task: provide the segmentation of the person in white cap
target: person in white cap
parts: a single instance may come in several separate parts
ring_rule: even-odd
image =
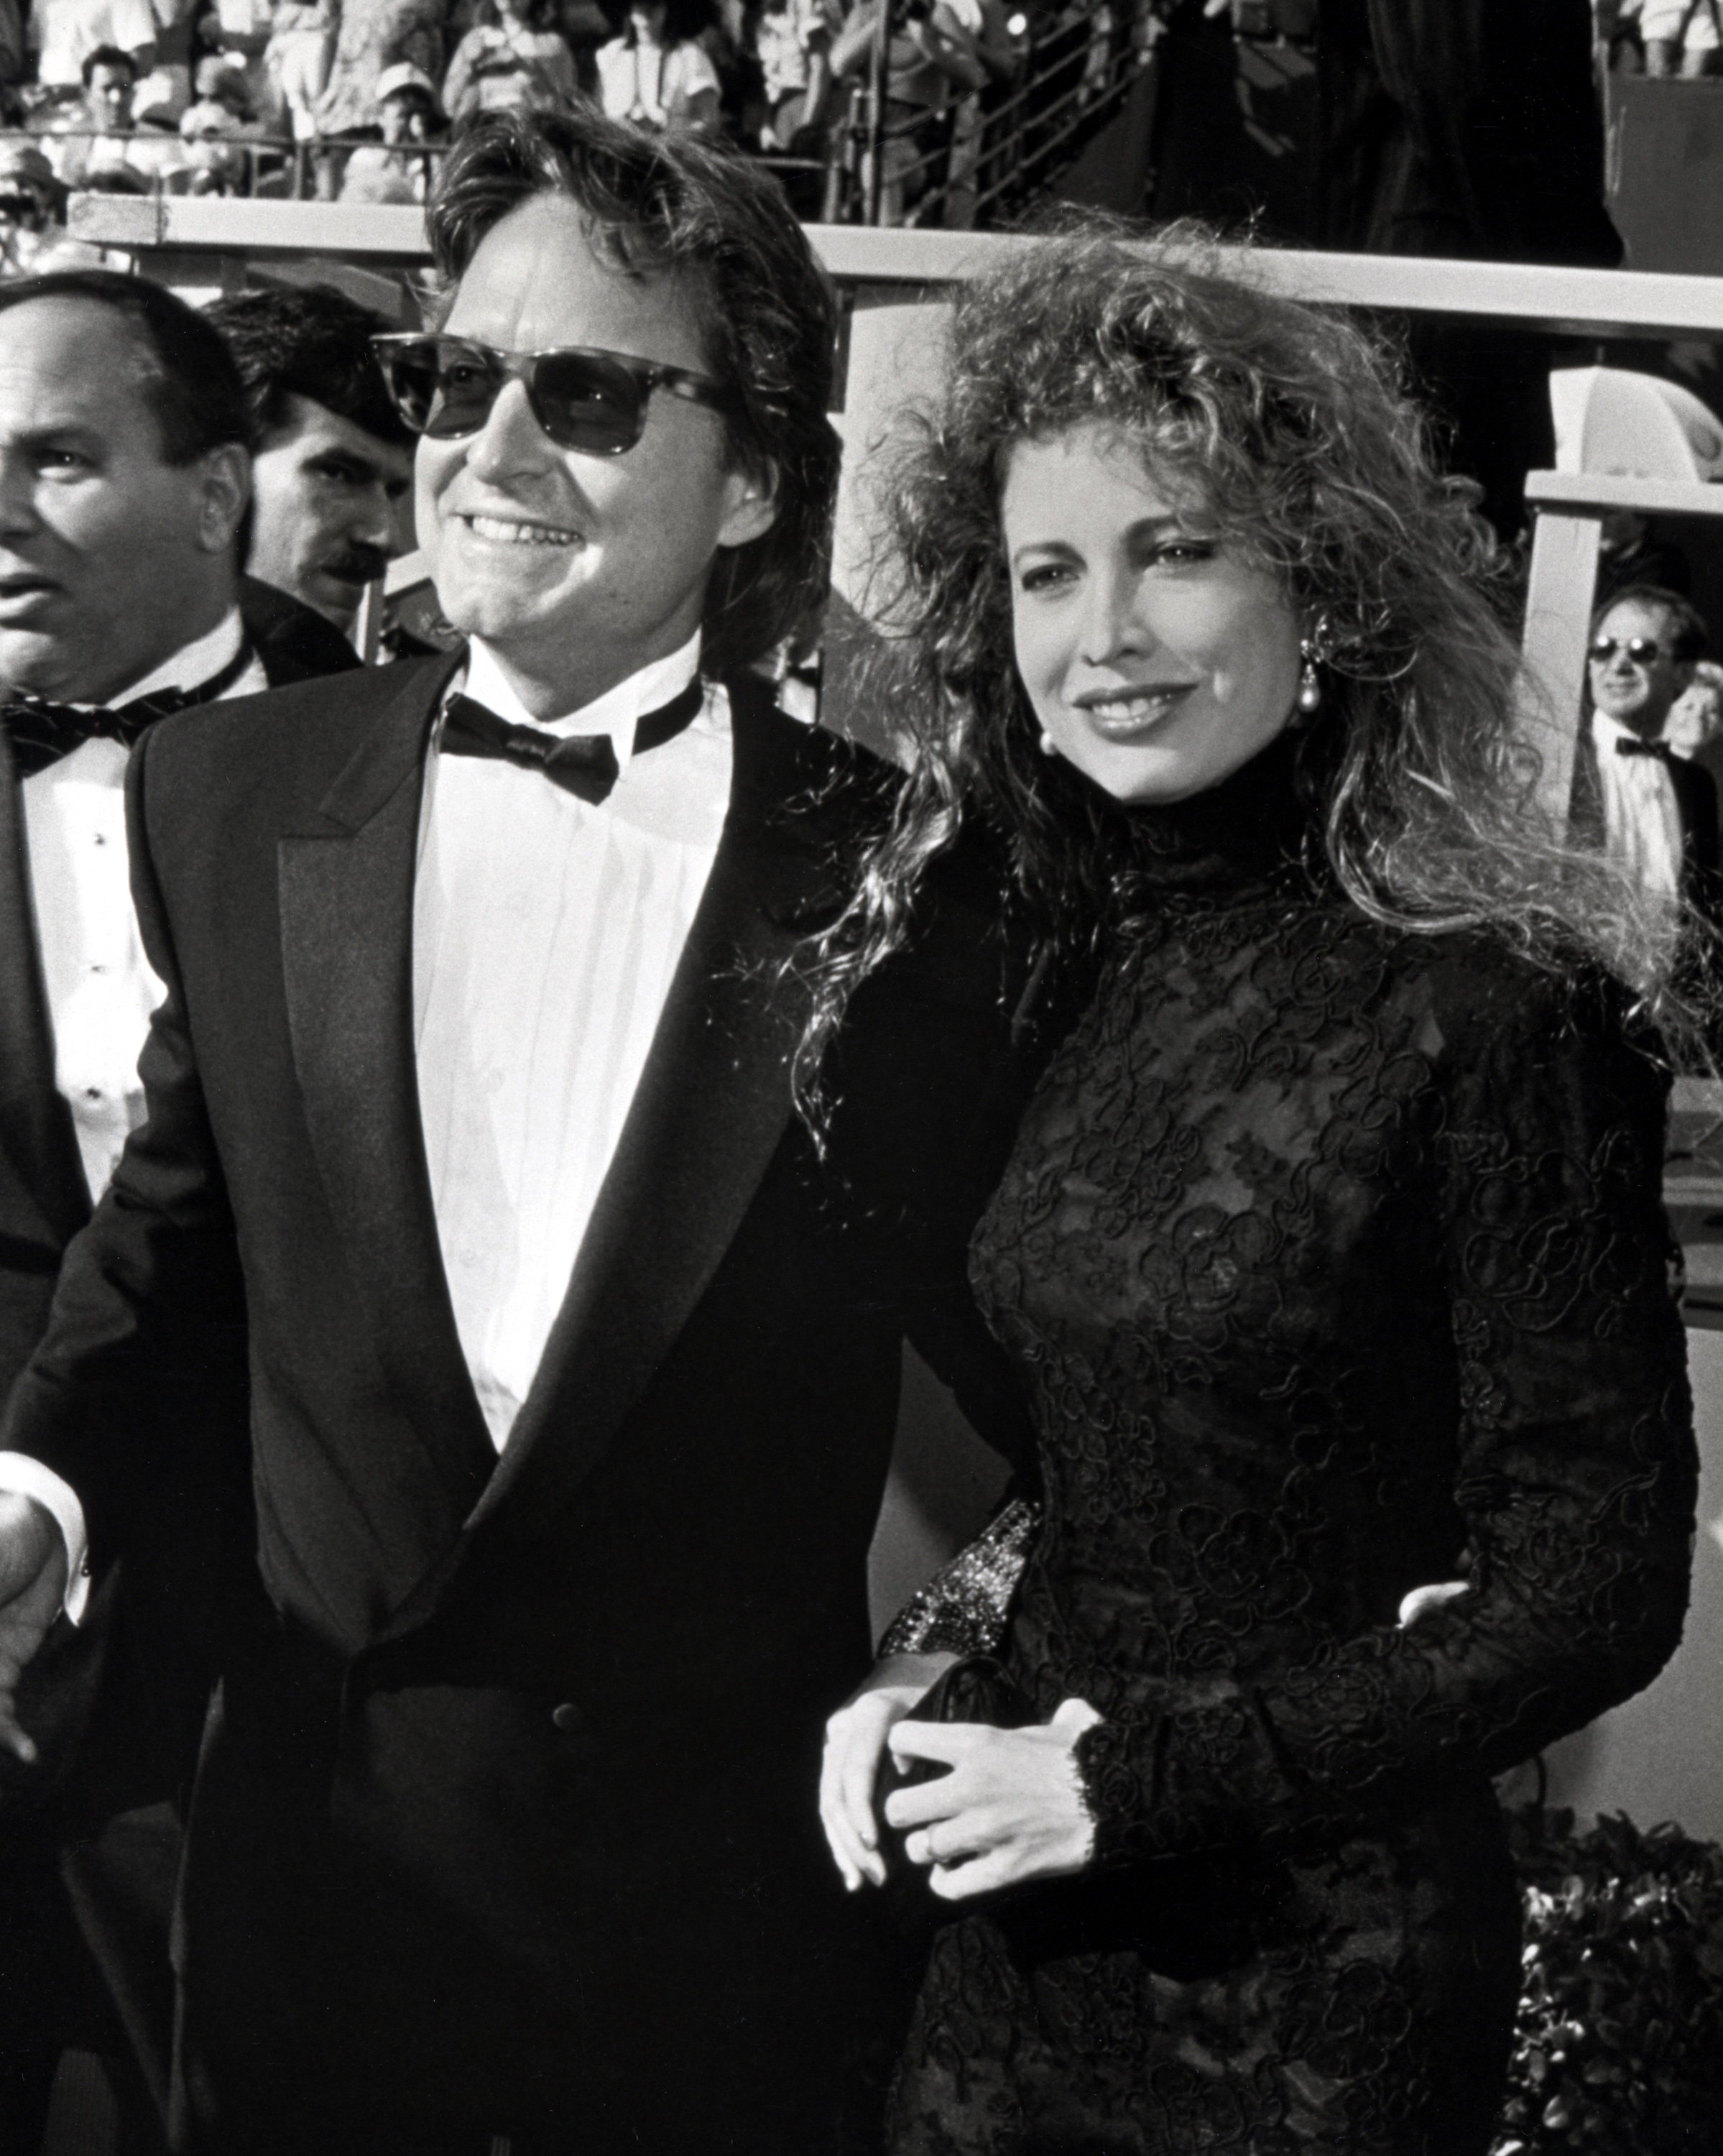
[[[13,276],[31,274],[40,250],[64,237],[60,216],[66,194],[44,152],[34,145],[13,140],[0,143],[0,275]]]
[[[377,105],[383,137],[380,144],[362,144],[347,160],[340,198],[349,202],[423,203],[436,161],[420,146],[433,142],[444,132],[444,121],[435,85],[424,69],[405,61],[385,69],[377,80]]]

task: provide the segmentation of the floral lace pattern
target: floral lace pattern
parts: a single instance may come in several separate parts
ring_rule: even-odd
[[[1488,1779],[1647,1683],[1674,1645],[1684,1613],[1697,1469],[1659,1187],[1665,1087],[1602,985],[1560,982],[1483,936],[1412,937],[1375,925],[1296,864],[1288,754],[1279,747],[1199,803],[1145,815],[1146,876],[1161,895],[1045,1075],[972,1255],[977,1292],[1033,1395],[1046,1512],[1013,1603],[1005,1663],[1045,1713],[1074,1694],[1102,1711],[1078,1753],[1098,1841],[1090,1872],[958,1917],[939,1933],[892,2102],[894,2156],[1160,2156],[1178,2150],[1454,2156],[1487,2147],[1517,1984],[1517,1913]],[[1411,1589],[1451,1578],[1468,1591],[1406,1627],[1397,1613]]]

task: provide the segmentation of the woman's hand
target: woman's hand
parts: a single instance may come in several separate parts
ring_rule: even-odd
[[[1095,1825],[1086,1809],[1074,1754],[1078,1737],[1103,1717],[1085,1701],[1068,1698],[1047,1724],[1008,1731],[983,1724],[899,1722],[890,1729],[888,1743],[899,1763],[911,1758],[947,1763],[950,1773],[888,1796],[885,1819],[895,1828],[910,1828],[905,1851],[913,1862],[931,1866],[930,1887],[942,1898],[956,1900],[1035,1879],[1066,1876],[1083,1869],[1093,1851]]]
[[[885,1881],[885,1865],[879,1849],[874,1800],[879,1766],[890,1730],[920,1702],[940,1676],[959,1658],[953,1653],[889,1656],[878,1663],[863,1686],[828,1719],[821,1774],[820,1813],[827,1839],[848,1891],[855,1892],[865,1881],[879,1886]]]

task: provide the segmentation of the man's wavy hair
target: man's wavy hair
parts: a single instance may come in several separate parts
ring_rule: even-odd
[[[1298,765],[1313,839],[1347,896],[1372,918],[1418,932],[1487,927],[1547,966],[1594,960],[1643,989],[1653,983],[1668,921],[1602,855],[1576,850],[1536,808],[1540,759],[1513,716],[1521,666],[1508,624],[1516,600],[1470,483],[1438,474],[1425,418],[1401,390],[1392,358],[1346,321],[1274,296],[1198,227],[1167,228],[1152,252],[1120,221],[1070,213],[1039,243],[1013,249],[957,294],[951,321],[947,385],[936,410],[909,414],[874,487],[888,542],[876,567],[873,598],[888,631],[879,667],[910,773],[890,826],[869,850],[850,907],[808,952],[815,1001],[797,1074],[804,1109],[816,1106],[818,1064],[854,987],[904,940],[921,872],[974,816],[1003,839],[1013,896],[1045,942],[1068,953],[1120,933],[1150,898],[1131,871],[1131,818],[1064,760],[1038,752],[1039,726],[1013,665],[1011,588],[1001,527],[1001,490],[1013,447],[1097,425],[1177,504],[1192,506],[1281,585],[1316,656],[1323,701],[1301,737]],[[1666,982],[1654,999],[1677,1032],[1691,1009]]]
[[[567,112],[495,112],[478,116],[447,159],[426,209],[430,245],[448,300],[485,235],[510,211],[536,194],[563,194],[580,206],[595,254],[619,275],[637,279],[672,276],[696,306],[709,371],[736,396],[726,424],[732,465],[759,478],[777,475],[777,520],[762,537],[721,555],[708,587],[703,662],[719,675],[757,662],[812,620],[824,599],[839,451],[828,418],[836,331],[832,291],[776,181],[741,157],[685,136],[653,134],[582,107]]]

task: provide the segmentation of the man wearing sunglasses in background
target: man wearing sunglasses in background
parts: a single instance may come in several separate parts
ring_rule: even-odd
[[[961,1274],[968,1227],[997,1176],[1030,1070],[1008,1036],[1022,983],[997,916],[997,873],[960,844],[907,948],[859,994],[827,1075],[833,1106],[823,1146],[792,1113],[789,1064],[804,1008],[784,963],[838,902],[857,837],[887,798],[879,767],[779,713],[748,670],[818,601],[835,475],[830,297],[775,184],[740,159],[584,115],[485,116],[449,159],[428,222],[454,295],[441,335],[382,346],[396,398],[418,429],[418,530],[463,650],[266,700],[212,729],[167,723],[133,767],[134,867],[146,938],[168,989],[146,1058],[149,1116],[69,1269],[48,1341],[16,1394],[3,1438],[51,1470],[66,1533],[23,1499],[0,1507],[0,1707],[87,1542],[99,1564],[122,1542],[136,1494],[182,1470],[169,1435],[140,1443],[126,1405],[136,1383],[182,1380],[162,1342],[182,1305],[244,1299],[259,1532],[250,1609],[234,1626],[193,1804],[182,1891],[180,2088],[189,2148],[244,2155],[809,2156],[833,2147],[845,2072],[869,2044],[864,1915],[833,1883],[812,1802],[824,1710],[866,1660],[865,1558],[890,1450],[905,1329],[984,1412],[992,1378]]]
[[[1644,888],[1684,899],[1713,921],[1720,916],[1719,813],[1715,783],[1708,771],[1670,752],[1661,739],[1670,709],[1690,681],[1708,638],[1705,623],[1685,598],[1659,587],[1638,584],[1609,598],[1594,621],[1587,665],[1588,711],[1577,748],[1571,815],[1575,833],[1618,860]]]

